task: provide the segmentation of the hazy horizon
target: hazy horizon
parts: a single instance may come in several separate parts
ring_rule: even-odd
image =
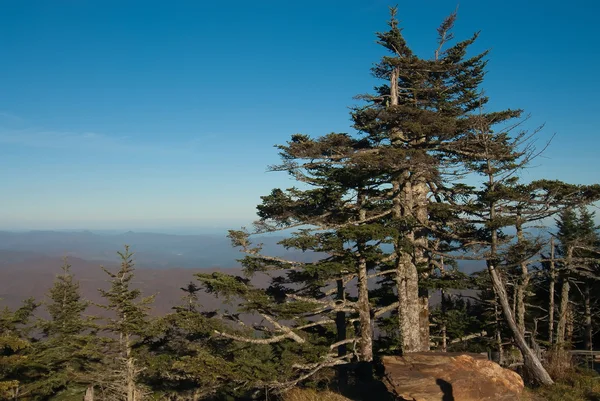
[[[142,233],[151,233],[177,235],[186,235],[219,234],[226,235],[229,229],[238,229],[244,226],[249,226],[251,222],[244,222],[240,221],[229,224],[225,223],[198,224],[186,225],[155,225],[151,224],[113,225],[93,225],[95,224],[77,226],[63,225],[48,225],[42,224],[38,225],[18,226],[0,226],[0,232],[9,232],[22,233],[39,231],[48,232],[91,232],[97,234],[121,234],[129,232]]]

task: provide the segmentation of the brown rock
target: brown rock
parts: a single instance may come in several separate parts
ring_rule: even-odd
[[[411,401],[507,401],[520,400],[524,385],[522,378],[515,372],[503,368],[499,365],[478,354],[430,353],[412,353],[401,357],[393,356],[387,356],[383,358],[383,364],[385,368],[385,382],[387,389],[402,400]]]

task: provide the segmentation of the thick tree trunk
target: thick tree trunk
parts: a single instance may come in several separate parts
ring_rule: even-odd
[[[336,321],[337,341],[341,342],[347,339],[347,329],[346,312],[342,311],[336,312]],[[337,367],[338,377],[338,382],[340,389],[345,389],[348,384],[348,376],[346,368],[343,364]],[[337,279],[337,300],[344,301],[345,299],[345,287],[343,279]],[[338,356],[343,358],[347,353],[347,344],[338,345]]]
[[[556,279],[555,260],[554,262],[555,255],[555,251],[554,238],[551,238],[550,243],[550,252],[549,275],[549,291],[548,316],[549,320],[548,327],[548,341],[551,346],[553,344],[554,332],[554,320],[555,298],[555,283]]]
[[[427,325],[424,327],[420,314],[423,303],[419,300],[418,272],[417,265],[423,261],[423,241],[427,241],[427,236],[416,234],[414,228],[397,240],[395,251],[397,255],[396,264],[396,281],[399,305],[398,309],[399,327],[402,353],[416,352],[429,348],[429,335],[428,308],[427,311]],[[427,218],[427,189],[426,184],[421,177],[419,182],[415,182],[415,174],[407,169],[392,180],[392,187],[394,195],[393,204],[393,216],[398,219]],[[399,68],[393,68],[390,75],[390,106],[398,106],[398,91]],[[400,147],[405,146],[406,139],[400,130],[391,131],[392,145]],[[427,346],[423,348],[423,339],[427,335]]]
[[[417,352],[421,350],[421,337],[420,306],[418,280],[418,272],[413,257],[406,248],[406,241],[414,245],[414,236],[412,232],[407,234],[405,238],[399,237],[395,246],[396,258],[396,280],[398,303],[399,332],[401,341],[401,349],[403,353]],[[412,189],[410,183],[410,173],[405,173],[403,177],[394,182],[393,187],[395,193],[394,204],[394,218],[409,218],[413,207],[412,196]],[[404,188],[400,188],[400,179],[404,180]]]
[[[398,308],[399,328],[401,340],[401,348],[403,353],[417,352],[421,350],[421,341],[419,307],[420,303],[418,293],[418,274],[411,257],[405,253],[401,253],[398,257],[396,280],[398,292],[398,299],[399,303]]]
[[[550,385],[554,382],[541,363],[539,359],[528,345],[524,336],[519,329],[516,323],[509,304],[508,297],[505,287],[494,266],[491,262],[488,262],[488,268],[496,294],[497,295],[506,321],[514,337],[515,343],[523,355],[524,363],[524,367],[530,380],[537,384]]]
[[[573,308],[572,304],[569,304],[567,308],[567,313],[566,334],[566,343],[570,345],[573,344],[574,330],[574,317]]]
[[[362,255],[359,259],[358,286],[359,295],[358,296],[359,320],[360,326],[360,355],[361,361],[370,362],[373,360],[372,342],[373,340],[372,334],[371,313],[368,290],[367,269],[366,259]]]
[[[425,228],[428,224],[428,189],[427,184],[422,176],[419,176],[416,183],[412,186],[413,192],[413,203],[415,211],[415,216],[421,227],[415,230],[414,250],[415,258],[414,262],[417,268],[427,270],[429,262],[425,254],[425,250],[428,245],[428,237]],[[420,290],[419,298],[419,317],[420,343],[421,341],[420,351],[430,351],[430,329],[429,306],[429,290],[424,288]],[[428,274],[424,272],[424,277]]]
[[[365,244],[359,241],[357,244],[358,256],[358,301],[360,332],[360,357],[362,362],[372,362],[373,358],[373,352],[372,348],[373,342],[373,331],[371,315],[371,307],[369,299],[368,277],[367,264],[366,258],[364,254],[365,250]],[[360,190],[358,195],[359,219],[361,221],[366,219],[366,212],[362,207],[364,200],[364,196]]]
[[[591,301],[590,288],[589,283],[586,282],[584,292],[584,315],[585,333],[584,344],[586,350],[593,350],[593,331],[592,324]]]

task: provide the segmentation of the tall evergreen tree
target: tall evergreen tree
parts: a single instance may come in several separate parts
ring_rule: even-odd
[[[534,253],[525,245],[522,230],[524,222],[538,220],[557,212],[562,207],[598,199],[598,186],[575,186],[556,181],[541,180],[524,185],[518,183],[518,172],[528,165],[537,153],[528,141],[530,137],[526,132],[515,132],[521,125],[509,122],[521,115],[519,110],[499,113],[481,113],[473,118],[471,132],[452,146],[458,157],[458,161],[471,171],[482,176],[483,180],[481,185],[470,190],[471,196],[459,206],[468,217],[472,225],[468,240],[464,242],[468,251],[480,252],[486,262],[493,286],[505,319],[517,346],[523,355],[526,372],[532,381],[539,384],[551,384],[552,380],[541,364],[540,360],[527,343],[509,301],[506,282],[508,269],[521,265],[526,267],[527,261]],[[517,226],[516,236],[507,234],[506,227]],[[525,213],[532,218],[525,221]]]
[[[448,176],[443,175],[447,161],[444,155],[449,145],[467,133],[469,117],[480,103],[488,100],[479,98],[478,89],[483,80],[487,51],[467,58],[467,51],[477,38],[477,34],[466,40],[451,44],[456,12],[447,17],[438,29],[438,45],[431,58],[422,58],[414,54],[405,41],[396,18],[397,8],[393,8],[389,31],[378,34],[380,44],[391,53],[373,68],[373,75],[387,83],[375,88],[376,94],[360,97],[368,102],[366,107],[356,107],[352,113],[355,128],[359,130],[373,149],[363,159],[379,167],[380,184],[386,188],[386,206],[391,213],[388,225],[395,228],[393,260],[401,345],[403,352],[427,350],[429,346],[428,294],[424,285],[419,294],[419,280],[430,277],[436,263],[435,256],[429,251],[437,241],[446,239],[451,231],[446,226],[448,219],[445,213],[435,213],[434,209],[444,211],[435,202],[446,202],[451,193],[444,190]]]
[[[560,281],[562,282],[556,332],[556,344],[564,346],[566,341],[567,320],[571,301],[577,297],[583,311],[583,325],[585,333],[582,337],[585,349],[589,349],[592,345],[593,340],[592,317],[592,294],[591,290],[596,284],[600,270],[600,239],[597,227],[594,222],[594,214],[584,207],[577,208],[572,207],[563,211],[556,221],[557,227],[556,236],[559,242],[557,252],[560,257],[558,264]],[[572,296],[571,290],[572,284],[582,288]]]
[[[106,290],[100,289],[100,294],[108,302],[102,306],[109,314],[106,325],[102,329],[109,333],[110,337],[104,361],[104,366],[98,371],[94,372],[93,378],[97,386],[112,400],[135,401],[143,400],[145,396],[145,390],[140,386],[139,375],[144,369],[137,357],[137,349],[144,338],[150,334],[150,319],[148,313],[149,305],[153,302],[154,296],[142,297],[141,291],[132,287],[132,281],[134,277],[134,270],[133,254],[126,245],[123,252],[117,252],[121,260],[120,269],[114,273],[102,266],[102,270],[109,276],[110,289]]]

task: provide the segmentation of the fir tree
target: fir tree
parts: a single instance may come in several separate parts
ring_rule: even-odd
[[[231,363],[226,360],[225,355],[231,359],[229,342],[214,338],[215,320],[210,318],[215,314],[200,312],[201,307],[198,303],[197,292],[202,289],[191,281],[186,287],[180,289],[185,292],[181,304],[174,307],[175,312],[160,318],[156,324],[157,330],[147,348],[146,368],[141,375],[143,379],[156,395],[163,397],[183,397],[190,400],[197,400],[221,391],[228,383],[233,387],[243,382],[240,377],[236,377],[232,372]]]
[[[578,296],[578,304],[582,306],[583,324],[585,333],[582,337],[585,349],[589,349],[593,342],[592,313],[592,294],[591,289],[596,286],[596,282],[599,272],[599,265],[600,255],[599,250],[600,240],[594,220],[594,214],[584,207],[576,208],[572,207],[563,211],[556,221],[557,229],[556,236],[559,242],[556,253],[562,258],[558,260],[559,274],[562,284],[556,331],[556,341],[558,345],[564,346],[566,341],[566,334],[567,318],[572,299]],[[573,296],[570,291],[572,284],[581,287]]]
[[[126,245],[124,251],[118,253],[121,260],[120,269],[116,272],[112,272],[102,266],[102,270],[109,276],[110,289],[106,290],[100,289],[100,294],[108,302],[101,306],[108,311],[111,317],[107,318],[107,323],[102,329],[111,335],[103,366],[100,371],[95,372],[93,380],[112,400],[137,401],[142,400],[145,396],[145,391],[140,387],[139,376],[144,369],[137,356],[138,348],[145,337],[151,335],[151,326],[148,314],[149,305],[153,302],[153,296],[142,298],[140,289],[132,288],[132,281],[134,277],[134,270],[133,254]]]
[[[449,233],[445,211],[434,203],[446,201],[449,193],[442,171],[447,162],[444,154],[452,143],[466,134],[470,115],[481,101],[488,101],[478,97],[478,88],[483,79],[486,52],[467,57],[467,51],[477,38],[477,34],[466,40],[451,44],[456,12],[445,19],[438,29],[438,45],[431,58],[422,58],[414,54],[407,44],[398,25],[396,11],[393,7],[389,31],[378,34],[379,43],[391,53],[373,68],[373,75],[387,83],[375,88],[376,94],[360,97],[368,102],[367,106],[355,108],[352,115],[355,126],[374,150],[363,156],[364,161],[377,165],[381,186],[386,188],[385,206],[391,213],[387,225],[394,228],[397,233],[392,237],[395,292],[398,298],[397,307],[401,347],[404,352],[427,350],[429,346],[429,330],[427,286],[419,286],[419,280],[431,277],[436,264],[436,257],[428,250],[436,247],[437,241],[445,241]],[[435,208],[443,213],[434,213]]]
[[[290,300],[273,286],[267,289],[255,288],[248,279],[219,273],[200,273],[195,275],[206,290],[236,307],[236,312],[225,312],[220,318],[221,324],[214,326],[213,335],[217,338],[232,340],[238,344],[236,355],[241,352],[234,365],[236,375],[243,377],[253,377],[246,382],[256,384],[261,383],[260,387],[270,389],[274,392],[281,392],[314,375],[323,369],[345,363],[346,356],[338,357],[334,351],[336,347],[334,333],[326,328],[334,325],[334,320],[324,322],[321,314],[322,304],[309,300],[294,298]],[[251,325],[246,324],[250,321],[258,322]]]
[[[43,336],[41,340],[33,344],[30,357],[31,363],[35,363],[38,368],[37,379],[27,387],[27,391],[39,399],[47,399],[61,392],[70,393],[81,393],[89,383],[86,377],[86,373],[100,358],[96,350],[95,329],[91,318],[83,316],[90,303],[82,299],[79,290],[79,285],[70,270],[71,266],[66,259],[62,269],[63,273],[57,276],[52,287],[49,291],[46,306],[50,319],[40,324]]]
[[[539,384],[551,384],[552,380],[541,364],[540,360],[528,344],[511,307],[507,290],[507,272],[518,265],[527,270],[527,262],[534,254],[525,244],[522,230],[522,223],[539,220],[553,214],[570,205],[593,201],[598,198],[598,186],[577,186],[555,181],[540,180],[526,185],[519,184],[517,173],[531,162],[537,153],[528,141],[531,137],[525,132],[515,132],[521,124],[508,122],[519,117],[521,111],[508,111],[500,113],[481,113],[472,119],[472,132],[453,145],[462,165],[483,177],[483,183],[470,191],[471,196],[459,207],[467,214],[472,225],[470,234],[465,234],[465,249],[479,253],[486,262],[496,296],[515,343],[523,355],[526,372],[532,381]],[[507,235],[506,227],[517,226],[517,236]],[[496,133],[491,127],[499,127]],[[525,211],[530,218],[525,219]]]
[[[32,379],[34,369],[29,365],[26,352],[28,351],[31,345],[30,333],[33,328],[32,321],[34,311],[38,308],[39,304],[32,298],[29,298],[24,301],[22,306],[14,311],[4,308],[0,313],[0,397],[4,397],[7,399],[17,399],[22,393],[22,386],[27,384]]]

